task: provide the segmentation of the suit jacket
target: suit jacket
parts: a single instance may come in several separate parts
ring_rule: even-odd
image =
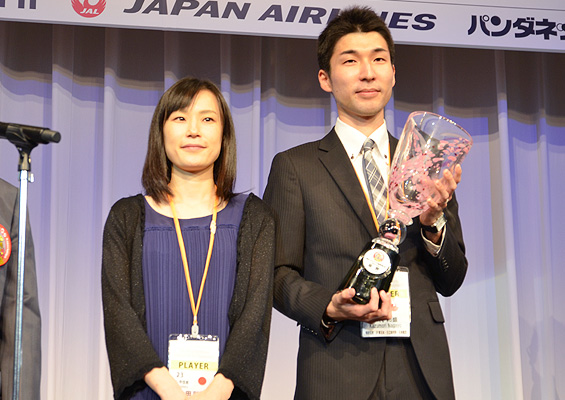
[[[341,281],[366,243],[377,235],[366,200],[354,169],[336,133],[332,131],[319,141],[305,144],[281,153],[274,158],[264,198],[274,209],[277,219],[277,242],[275,266],[275,308],[301,325],[295,399],[339,399],[350,398],[367,399],[375,387],[384,356],[385,339],[361,339],[359,321],[345,321],[338,324],[329,339],[324,338],[320,322],[327,306]],[[444,326],[444,320],[436,291],[445,296],[453,294],[462,284],[467,268],[457,203],[454,197],[446,209],[448,223],[442,248],[438,258],[434,257],[425,249],[418,217],[408,229],[405,241],[400,247],[400,265],[408,267],[412,312],[411,341],[421,368],[430,388],[438,399],[454,399],[449,351]],[[392,154],[398,141],[389,135]]]
[[[0,370],[2,399],[11,399],[13,386],[13,369],[14,355],[17,276],[19,220],[19,202],[18,189],[0,178],[0,224],[9,231],[12,245],[11,255],[7,263],[0,268]],[[40,378],[41,364],[40,333],[41,327],[35,266],[34,249],[30,226],[28,218],[26,233],[26,245],[25,260],[23,318],[22,329],[22,367],[20,371],[20,399],[40,399]]]

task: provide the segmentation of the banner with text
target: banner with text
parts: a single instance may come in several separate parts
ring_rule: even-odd
[[[343,8],[350,4],[366,5],[372,7],[388,24],[397,43],[459,47],[474,47],[559,52],[565,52],[565,4],[560,8],[543,6],[544,1],[538,1],[528,7],[504,7],[462,4],[447,1],[423,2],[397,0],[365,1],[310,0],[306,3],[296,0],[279,0],[275,3],[264,1],[140,0],[0,0],[0,20],[19,21],[148,29],[192,31],[235,34],[308,38],[316,38],[327,23],[332,18]]]

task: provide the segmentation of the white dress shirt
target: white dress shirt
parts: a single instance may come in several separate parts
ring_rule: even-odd
[[[363,154],[363,145],[368,137],[358,130],[348,125],[338,118],[335,125],[335,130],[341,142],[344,147],[357,174],[360,182],[365,192],[368,193],[362,164]],[[390,163],[390,155],[388,134],[385,122],[369,136],[376,144],[372,150],[372,155],[383,178],[388,188],[388,179]]]

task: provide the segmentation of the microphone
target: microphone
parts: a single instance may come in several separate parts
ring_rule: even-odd
[[[15,144],[22,143],[27,143],[31,142],[37,144],[59,143],[61,137],[60,133],[46,128],[24,125],[18,124],[4,123],[0,122],[0,138],[4,138]]]

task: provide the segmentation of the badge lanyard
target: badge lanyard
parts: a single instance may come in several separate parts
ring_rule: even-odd
[[[364,188],[361,182],[362,182],[362,177],[359,176],[356,171],[357,176],[364,194],[368,205],[369,206],[372,218],[378,234],[380,225],[379,226],[378,220],[371,201],[367,192]],[[389,200],[389,185],[387,181],[387,187],[386,194],[387,192],[386,203],[386,208],[387,214],[390,207]],[[390,152],[390,142],[388,148],[389,169],[390,167],[391,162],[390,157],[391,159]]]
[[[171,198],[169,196],[169,202],[172,212],[180,251],[184,269],[191,306],[193,314],[193,323],[191,331],[192,335],[198,335],[199,332],[197,316],[201,301],[203,292],[203,288],[205,283],[210,262],[213,247],[216,229],[217,212],[219,199],[216,195],[215,198],[212,220],[210,224],[210,238],[208,251],[203,275],[196,305],[195,302],[190,277],[186,252],[178,218],[174,204]]]

